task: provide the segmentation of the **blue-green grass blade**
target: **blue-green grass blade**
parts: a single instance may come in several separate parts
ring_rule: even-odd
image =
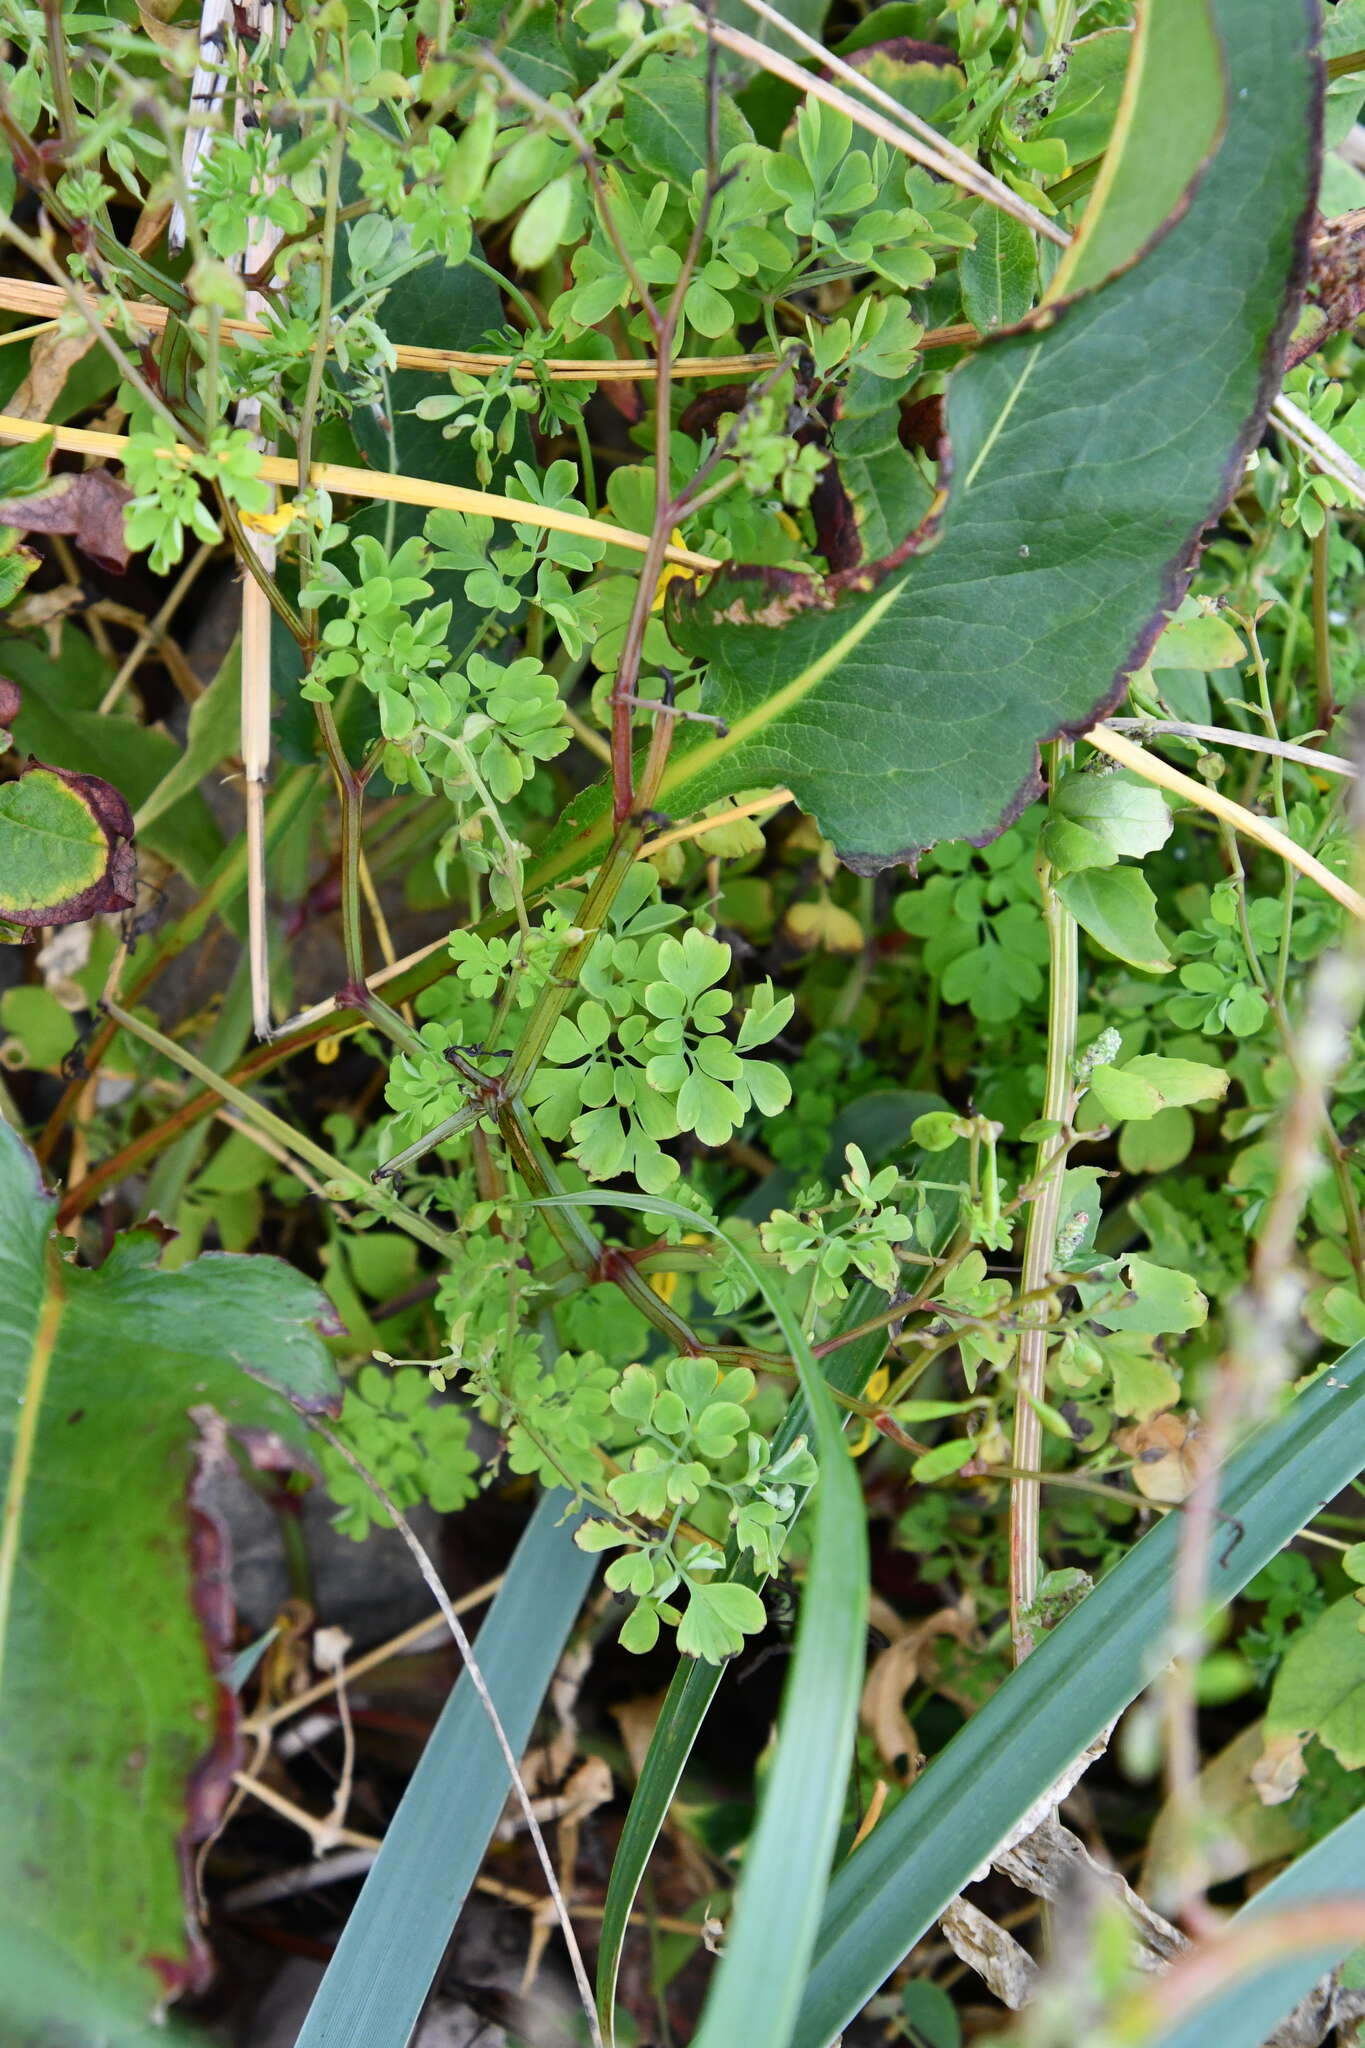
[[[338,1943],[295,2048],[405,2048],[508,1795],[510,1781],[492,1727],[466,1673],[458,1682],[438,1721]],[[556,1491],[541,1499],[473,1648],[514,1752],[521,1754],[597,1562],[573,1543],[567,1496]]]
[[[1181,1537],[1180,1516],[1172,1513],[1146,1535],[1010,1677],[933,1762],[899,1805],[840,1869],[831,1884],[795,2039],[796,2048],[827,2048],[1009,1833],[1079,1755],[1143,1689],[1165,1661],[1174,1565]],[[1358,1345],[1250,1436],[1225,1470],[1209,1568],[1210,1600],[1225,1605],[1365,1464],[1365,1345]]]
[[[1235,2048],[1258,2048],[1326,1972],[1342,1962],[1340,1944],[1319,1950],[1307,1948],[1225,1988],[1178,2021],[1144,2038],[1139,2048]],[[1288,1908],[1320,1900],[1351,1898],[1365,1902],[1365,1812],[1352,1815],[1267,1884],[1228,1924],[1229,1937],[1250,1923]]]

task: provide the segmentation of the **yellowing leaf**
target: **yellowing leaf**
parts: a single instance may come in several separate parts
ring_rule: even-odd
[[[784,916],[783,927],[796,943],[806,949],[818,948],[832,952],[854,955],[862,952],[866,936],[858,919],[835,904],[824,890],[816,900],[793,904]]]

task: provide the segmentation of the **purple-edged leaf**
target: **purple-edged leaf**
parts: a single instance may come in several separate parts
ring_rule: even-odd
[[[232,1618],[226,1536],[199,1499],[204,1474],[238,1442],[257,1465],[289,1467],[306,1463],[306,1413],[337,1408],[340,1394],[319,1329],[337,1327],[317,1287],[275,1259],[204,1255],[173,1274],[159,1271],[151,1234],[122,1237],[97,1271],[70,1265],[50,1232],[54,1206],[18,1137],[0,1124],[0,1812],[0,1942],[29,1959],[34,1986],[70,1986],[71,2012],[54,2008],[24,2041],[63,2040],[62,2021],[102,1996],[114,2012],[143,2008],[202,1979],[206,1960],[185,1886],[193,1848],[220,1815],[237,1757],[235,1697],[218,1676],[229,1660]],[[31,2018],[35,2003],[15,1992],[16,2006]]]
[[[656,806],[683,817],[741,788],[787,784],[852,866],[876,870],[945,837],[986,841],[1036,793],[1039,742],[1084,727],[1111,704],[1186,587],[1204,528],[1223,508],[1261,427],[1303,282],[1318,160],[1318,89],[1306,0],[1216,0],[1217,40],[1195,33],[1204,8],[1183,0],[1148,0],[1151,35],[1136,48],[1132,85],[1141,102],[1121,124],[1121,161],[1102,185],[1078,270],[1084,284],[1132,256],[1152,232],[1150,163],[1193,165],[1170,138],[1212,135],[1224,58],[1232,74],[1227,131],[1179,217],[1126,270],[1051,312],[1051,325],[994,339],[952,375],[947,394],[948,496],[938,536],[882,578],[858,570],[826,584],[765,569],[721,571],[699,590],[673,585],[671,633],[710,668],[706,705],[729,729],[676,743]]]
[[[69,924],[133,905],[136,877],[132,816],[122,795],[104,779],[34,762],[27,766],[16,781],[0,785],[0,920],[26,928]]]

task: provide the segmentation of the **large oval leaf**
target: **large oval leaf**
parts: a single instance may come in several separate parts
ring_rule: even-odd
[[[315,1324],[336,1321],[317,1287],[276,1259],[207,1254],[173,1274],[156,1270],[157,1241],[146,1233],[119,1239],[98,1271],[68,1265],[48,1236],[54,1207],[17,1136],[0,1122],[0,1812],[0,1947],[9,1936],[33,1973],[33,1995],[13,1986],[16,2009],[44,2018],[31,2035],[6,2031],[6,2042],[52,2042],[89,2002],[149,2013],[163,1995],[203,1978],[205,1956],[184,1888],[187,1849],[219,1817],[235,1763],[234,1702],[217,1675],[212,1653],[226,1651],[223,1537],[195,1499],[197,1475],[237,1431],[259,1463],[303,1463],[307,1433],[298,1411],[339,1406],[336,1376]]]
[[[1062,731],[1079,731],[1109,706],[1186,587],[1203,528],[1223,507],[1261,426],[1301,288],[1316,182],[1317,78],[1305,1],[1218,0],[1216,17],[1233,79],[1228,131],[1184,214],[1135,265],[1064,307],[1042,331],[1003,336],[983,347],[950,381],[946,422],[953,463],[940,540],[874,590],[847,589],[831,604],[806,580],[763,569],[720,573],[699,593],[672,586],[675,635],[710,667],[707,707],[729,727],[674,753],[657,804],[681,816],[740,788],[787,783],[852,865],[871,870],[907,858],[939,838],[989,839],[1037,792],[1037,743]],[[1143,88],[1153,100],[1181,101],[1190,39],[1174,34],[1149,50]]]

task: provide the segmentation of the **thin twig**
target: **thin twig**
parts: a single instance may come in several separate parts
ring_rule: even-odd
[[[427,1617],[346,1665],[341,1675],[347,1685],[353,1687],[361,1677],[403,1651],[412,1648],[438,1629],[445,1629],[440,1617]],[[242,1733],[247,1734],[271,1728],[331,1696],[336,1681],[330,1677],[273,1707],[256,1712],[242,1723]],[[475,1588],[453,1603],[456,1612],[462,1614],[484,1604],[497,1593],[504,1580],[500,1575]]]
[[[1102,730],[1136,733],[1139,737],[1167,735],[1191,738],[1290,760],[1314,770],[1349,778],[1357,777],[1359,770],[1353,762],[1336,755],[1326,754],[1314,748],[1236,729],[1183,722],[1133,717],[1105,719]]]
[[[368,986],[373,990],[447,947],[449,943],[448,937],[442,937],[368,975]],[[341,1009],[350,1007],[349,1002],[341,1003],[333,996],[293,1016],[280,1026],[277,1035],[282,1035],[309,1027]],[[361,1029],[363,1020],[358,1019],[353,1029]]]
[[[1288,397],[1282,394],[1274,400],[1272,411],[1276,422],[1292,443],[1311,458],[1318,468],[1341,485],[1358,504],[1365,505],[1365,469],[1330,435]]]
[[[375,1851],[380,1847],[379,1839],[344,1827],[337,1827],[312,1815],[262,1781],[243,1771],[233,1773],[234,1784],[260,1801],[281,1817],[291,1822],[307,1834],[316,1847],[316,1853],[323,1855],[325,1848],[336,1844]]]
[[[224,1912],[239,1913],[365,1874],[374,1865],[380,1844],[351,1849],[242,1885],[224,1895],[219,1902]],[[502,1902],[535,1914],[553,1902],[541,1896],[481,1874],[475,1881],[475,1889]],[[700,1938],[703,1924],[675,1916],[637,1912],[630,1914],[630,1924],[695,1938]],[[606,1908],[601,1904],[576,1900],[572,1911],[578,1919],[601,1920]]]
[[[1324,509],[1321,529],[1313,539],[1311,559],[1313,640],[1317,721],[1323,732],[1329,731],[1336,711],[1335,692],[1333,681],[1330,624],[1330,544],[1333,522],[1331,513]]]
[[[145,623],[98,706],[99,715],[105,716],[113,711],[149,648],[161,641],[178,608],[213,553],[213,544],[203,543],[190,557],[156,614]]]
[[[778,810],[795,800],[792,790],[780,788],[716,814],[692,821],[688,824],[672,828],[643,843],[637,851],[636,859],[644,860],[674,845],[703,838],[712,831],[723,829],[735,821]]]
[[[473,1652],[472,1645],[430,1557],[396,1504],[345,1442],[323,1422],[310,1417],[311,1425],[347,1462],[380,1503],[412,1555],[455,1640],[468,1675],[494,1733],[552,1898],[588,2023],[589,2036],[595,2048],[603,2048],[592,1989],[552,1859],[500,1715]]]
[[[326,1660],[318,1654],[319,1638],[334,1651],[331,1663],[338,1718],[341,1726],[343,1746],[342,1768],[326,1825],[330,1837],[337,1840],[344,1825],[352,1794],[355,1754],[355,1737],[344,1671],[344,1650],[351,1640],[338,1630],[326,1632],[318,1631],[314,1639],[314,1659],[326,1669]]]
[[[1051,865],[1039,855],[1038,877],[1049,948],[1049,998],[1045,1095],[1041,1116],[1056,1128],[1056,1134],[1040,1140],[1034,1176],[1036,1187],[1029,1209],[1021,1274],[1021,1290],[1031,1301],[1022,1311],[1018,1352],[1012,1462],[1024,1475],[1036,1471],[1042,1464],[1042,1427],[1036,1403],[1044,1399],[1050,1315],[1045,1289],[1054,1264],[1075,1087],[1073,1068],[1077,1038],[1079,982],[1077,923],[1057,891]],[[1010,1620],[1015,1661],[1020,1664],[1033,1648],[1034,1634],[1030,1614],[1038,1593],[1040,1492],[1036,1479],[1020,1476],[1010,1482],[1009,1549]],[[1059,740],[1050,751],[1049,800],[1054,803],[1061,776],[1072,759],[1072,743]]]
[[[318,1199],[325,1200],[322,1182],[298,1159],[264,1130],[258,1129],[232,1109],[225,1107],[218,1110],[215,1119],[275,1160],[298,1179],[306,1189]],[[349,1220],[349,1210],[338,1202],[335,1206],[336,1214],[343,1220]]]
[[[658,371],[655,357],[594,358],[552,357],[533,359],[523,353],[476,352],[394,343],[395,368],[436,375],[462,374],[491,377],[510,370],[516,381],[539,382],[543,375],[552,381],[601,383],[653,381]],[[673,379],[724,379],[771,370],[779,360],[769,352],[676,358],[670,367]],[[0,278],[0,309],[22,312],[59,312],[70,306],[69,294],[56,285],[16,278]],[[152,332],[160,332],[171,316],[170,309],[151,300],[124,300],[118,310]],[[926,332],[920,345],[923,350],[971,344],[979,338],[976,329],[962,322]],[[265,321],[224,317],[221,322],[222,339],[233,344],[272,333]],[[56,323],[46,318],[39,328],[22,328],[0,334],[0,348],[48,329]],[[98,306],[91,304],[95,317],[114,318],[113,312],[102,316]]]
[[[1065,246],[1069,238],[1065,230],[1026,202],[988,171],[969,153],[941,133],[842,58],[822,45],[765,0],[743,0],[744,5],[787,37],[789,41],[820,62],[823,68],[889,115],[954,169],[941,173],[1045,236]]]
[[[329,1199],[345,1199],[378,1209],[386,1219],[438,1252],[449,1257],[457,1241],[424,1215],[402,1203],[333,1156],[228,1079],[209,1067],[187,1048],[170,1039],[135,1014],[125,1011],[106,995],[102,1005],[112,1022],[194,1077],[222,1101],[232,1105],[247,1122],[266,1133],[289,1152],[309,1162],[335,1192]]]

